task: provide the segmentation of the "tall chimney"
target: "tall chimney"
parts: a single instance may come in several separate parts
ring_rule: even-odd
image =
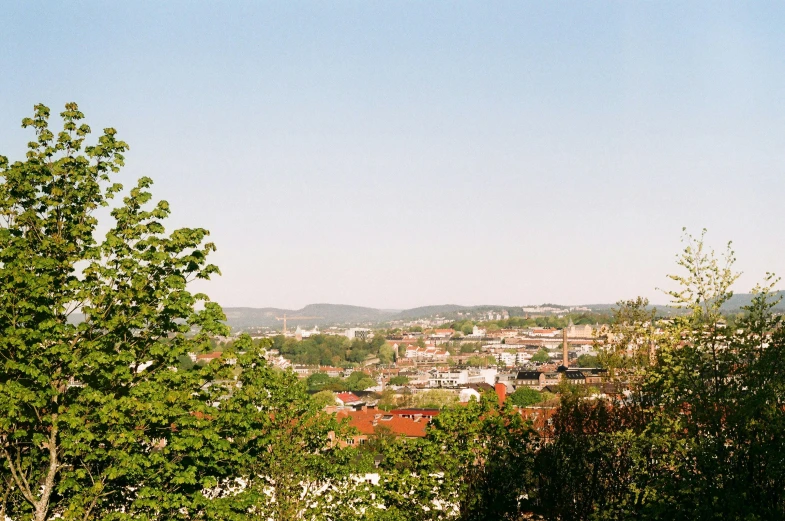
[[[565,368],[569,368],[568,354],[567,327],[563,328],[563,365]]]

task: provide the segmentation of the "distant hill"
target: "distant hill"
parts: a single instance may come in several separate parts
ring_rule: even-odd
[[[722,311],[726,313],[739,312],[743,311],[743,307],[751,305],[753,294],[749,293],[736,293],[722,306]],[[774,309],[777,312],[785,312],[785,290],[772,293],[772,298],[777,299],[781,299]],[[590,304],[585,306],[596,312],[609,311],[613,308],[617,308],[617,304]],[[655,308],[661,313],[666,314],[673,309],[666,305],[650,305],[649,308]]]
[[[395,310],[382,310],[357,306],[330,304],[312,304],[299,309],[231,307],[224,308],[228,324],[234,329],[241,329],[249,327],[280,327],[283,322],[275,318],[287,316],[288,327],[322,325],[332,324],[339,325],[357,325],[369,323],[379,323],[387,320],[399,312]],[[299,319],[293,318],[298,316],[319,318]]]
[[[410,319],[416,319],[439,315],[444,315],[453,314],[459,311],[469,311],[473,309],[472,307],[446,304],[444,305],[436,305],[419,307],[400,311],[394,318],[395,320]]]
[[[723,311],[731,312],[734,311],[741,311],[744,306],[748,306],[752,303],[753,294],[745,293],[741,293],[735,294],[722,306]],[[773,293],[774,299],[779,298],[780,302],[775,306],[775,310],[782,312],[785,312],[785,291],[780,291]]]
[[[460,313],[472,313],[507,310],[511,316],[522,316],[522,309],[518,307],[484,305],[476,306],[465,306],[448,304],[421,307],[403,310],[380,309],[348,305],[326,304],[312,304],[299,309],[231,307],[224,308],[228,324],[235,330],[253,327],[263,327],[280,328],[283,322],[275,318],[287,315],[287,326],[292,328],[298,325],[309,327],[315,325],[334,325],[351,326],[374,325],[397,320],[415,320],[424,318],[441,317],[446,320],[454,320],[461,317]],[[318,318],[296,319],[300,316]]]
[[[233,307],[224,308],[228,323],[235,331],[251,327],[262,327],[281,328],[282,322],[275,317],[283,317],[286,313],[289,328],[294,328],[299,325],[309,327],[314,325],[369,326],[392,321],[442,317],[447,321],[457,319],[468,313],[477,313],[506,310],[512,316],[525,316],[521,307],[484,305],[472,306],[465,306],[449,304],[426,306],[402,310],[379,309],[359,306],[319,303],[308,305],[300,309]],[[724,312],[738,312],[744,306],[749,305],[752,299],[752,294],[735,294],[723,307]],[[592,304],[583,306],[597,312],[608,312],[616,304]],[[667,315],[674,311],[665,306],[656,306],[660,313]],[[785,300],[774,309],[785,313]],[[785,291],[780,291],[777,295],[785,298]],[[297,319],[301,316],[318,318]]]
[[[440,316],[449,321],[459,317],[459,312],[479,312],[493,310],[500,311],[506,309],[512,315],[520,315],[520,308],[505,306],[464,306],[447,304],[421,307],[404,310],[389,310],[347,305],[327,304],[311,304],[300,309],[229,307],[224,309],[228,323],[234,330],[252,327],[268,327],[279,328],[283,323],[275,317],[281,317],[285,314],[289,317],[320,317],[305,319],[287,318],[288,327],[320,325],[340,325],[349,326],[370,325],[399,320],[412,320]]]

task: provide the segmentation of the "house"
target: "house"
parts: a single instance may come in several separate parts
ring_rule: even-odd
[[[345,331],[344,335],[351,340],[355,339],[359,339],[366,340],[372,337],[372,330],[365,328],[350,328]]]
[[[376,409],[363,407],[362,409],[353,411],[345,410],[336,412],[337,420],[348,418],[350,426],[355,428],[359,433],[344,443],[354,446],[364,444],[370,436],[383,432],[391,433],[396,436],[407,438],[425,438],[427,425],[434,416],[438,415],[438,411],[413,409],[395,410],[387,412]]]
[[[583,325],[575,325],[570,322],[570,324],[567,328],[567,338],[580,338],[589,339],[593,338],[594,334],[594,328],[590,325],[587,324]]]
[[[584,374],[585,378],[585,383],[590,384],[597,384],[602,383],[605,379],[607,375],[607,369],[593,368],[581,368],[580,371]]]
[[[349,392],[344,392],[340,393],[335,393],[336,401],[340,406],[345,407],[359,404],[363,403],[359,397],[353,393]]]
[[[516,366],[516,354],[507,352],[499,352],[494,355],[496,358],[499,364],[509,367]]]
[[[345,369],[328,366],[320,366],[317,372],[328,374],[327,375],[332,378],[337,378],[343,376]]]
[[[486,330],[482,329],[475,325],[473,328],[472,332],[470,335],[466,335],[470,338],[484,338],[486,334]]]
[[[534,328],[529,331],[529,336],[540,337],[557,337],[559,330],[555,328]]]
[[[208,363],[213,360],[218,359],[222,356],[222,352],[214,352],[210,353],[203,353],[196,355],[196,362],[201,362]]]
[[[434,369],[430,372],[429,383],[429,387],[434,388],[452,388],[481,383],[494,384],[496,380],[497,368],[487,368],[485,369],[476,369],[444,370]]]
[[[292,369],[299,377],[304,378],[317,371],[318,368],[313,366],[299,365],[293,365]]]
[[[455,332],[453,329],[434,329],[431,335],[430,334],[431,338],[442,340],[446,340],[450,339]]]
[[[541,390],[545,383],[545,373],[537,371],[519,371],[512,382],[514,390],[516,390],[521,387]]]
[[[549,443],[553,438],[553,418],[558,412],[558,406],[532,406],[519,408],[519,412],[524,419],[529,421],[532,427],[540,436],[544,443]]]
[[[214,360],[221,359],[223,353],[219,352],[214,352],[210,353],[205,353],[196,355],[196,362],[206,364],[211,362]],[[235,365],[237,360],[235,356],[230,358],[224,358],[223,361],[226,364],[231,365]]]
[[[546,372],[541,372],[544,376],[543,384],[543,388],[549,386],[558,386],[561,380],[561,374],[557,371],[550,371]]]
[[[428,421],[432,420],[436,416],[441,412],[437,409],[411,408],[407,408],[405,409],[395,409],[390,411],[390,413],[400,416],[404,418],[415,419],[424,418]]]
[[[494,355],[499,363],[508,367],[527,365],[533,355],[521,350],[519,351],[501,351],[494,354]]]
[[[285,370],[293,366],[292,365],[291,362],[280,355],[274,354],[268,352],[265,358],[270,365],[279,369]]]
[[[481,393],[474,389],[470,388],[465,388],[460,391],[459,396],[459,403],[467,403],[473,399],[478,402],[480,401],[481,397]]]
[[[406,348],[405,357],[408,359],[435,361],[445,361],[449,356],[449,352],[445,350],[436,348],[435,346],[417,347],[419,346],[410,346]]]
[[[584,375],[581,371],[572,370],[568,370],[563,372],[563,379],[569,383],[575,385],[583,385],[586,383],[586,379]]]

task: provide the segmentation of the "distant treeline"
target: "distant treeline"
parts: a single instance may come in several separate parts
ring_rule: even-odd
[[[272,337],[272,348],[280,351],[281,355],[296,364],[309,365],[327,365],[342,367],[348,364],[361,364],[369,358],[378,357],[382,363],[389,363],[393,360],[394,354],[392,347],[385,348],[386,340],[381,334],[368,341],[361,339],[355,339],[351,340],[343,336],[331,335],[315,335],[300,341],[293,338],[287,338],[282,335]]]
[[[559,317],[555,315],[551,315],[532,317],[511,317],[507,319],[486,321],[478,321],[466,320],[449,322],[439,327],[446,328],[451,328],[464,334],[471,334],[475,325],[488,331],[503,329],[509,329],[539,327],[545,328],[549,327],[561,329],[568,326],[571,320],[574,325],[595,324],[609,324],[612,320],[612,313],[598,313],[586,312],[586,313],[566,315]]]

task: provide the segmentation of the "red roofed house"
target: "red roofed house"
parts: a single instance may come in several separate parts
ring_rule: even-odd
[[[341,393],[336,393],[336,399],[339,403],[340,406],[346,406],[351,404],[360,403],[363,401],[359,397],[354,394],[350,392],[345,392]]]
[[[395,409],[390,411],[390,414],[398,415],[404,418],[416,419],[420,418],[424,418],[429,421],[439,414],[439,409],[428,409],[412,408],[410,409]]]
[[[209,362],[222,356],[222,352],[213,352],[211,353],[203,353],[196,355],[196,360],[199,361],[204,361]]]
[[[363,444],[369,437],[380,431],[385,430],[397,436],[402,436],[408,438],[421,438],[425,436],[427,426],[433,416],[437,415],[439,411],[421,410],[403,410],[386,412],[378,409],[364,409],[354,411],[342,410],[337,412],[337,419],[349,418],[349,424],[357,430],[359,433],[345,443],[352,445]]]
[[[450,339],[455,332],[453,329],[434,329],[431,335],[430,334],[431,338],[441,339],[443,340]]]

